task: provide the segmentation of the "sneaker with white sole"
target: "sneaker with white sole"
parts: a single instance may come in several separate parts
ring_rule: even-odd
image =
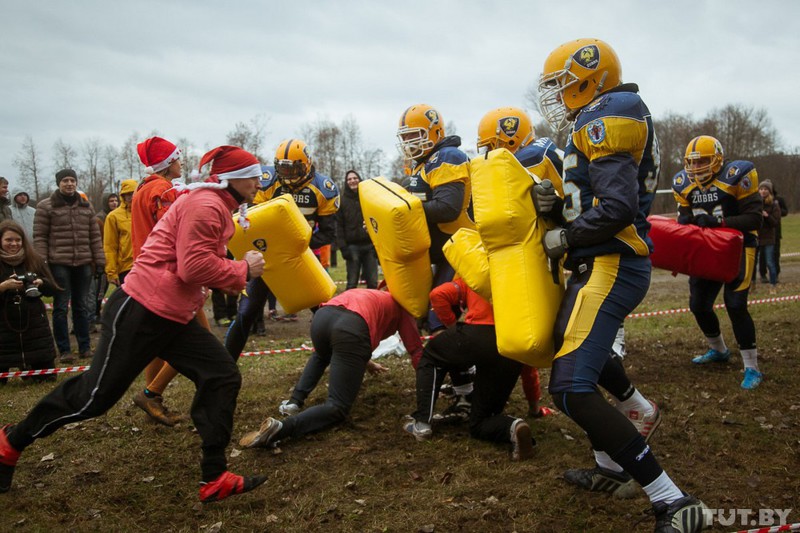
[[[277,433],[283,428],[283,422],[270,417],[263,422],[258,430],[247,434],[239,441],[239,445],[245,448],[265,447],[272,443]]]
[[[432,438],[432,428],[430,424],[414,420],[412,420],[404,425],[404,431],[415,437],[416,440],[422,442]]]
[[[705,520],[705,506],[701,500],[689,495],[687,495],[669,504],[662,502],[653,502],[652,511],[656,518],[655,533],[698,533],[706,527]]]
[[[283,400],[278,408],[279,413],[284,416],[292,416],[297,414],[301,411],[301,407],[297,404],[289,400]]]
[[[530,427],[523,419],[516,419],[512,424],[510,428],[510,437],[512,446],[511,457],[511,461],[523,461],[532,458],[534,454],[535,441],[532,436]]]
[[[725,352],[720,352],[713,349],[709,349],[704,355],[697,356],[692,359],[692,363],[697,364],[705,364],[713,362],[718,362],[722,363],[728,361],[730,357],[730,350],[726,350]]]
[[[620,499],[627,499],[635,497],[638,493],[638,486],[631,476],[624,472],[615,472],[596,465],[593,469],[573,469],[565,471],[563,477],[569,483],[577,486],[589,491],[600,492],[607,492]]]
[[[751,367],[745,368],[744,377],[743,381],[741,383],[741,388],[747,390],[753,390],[759,386],[763,379],[763,373],[762,373]]]
[[[632,409],[622,412],[635,427],[639,433],[643,436],[647,443],[661,422],[661,416],[659,407],[653,402],[648,400],[653,409],[650,415],[646,415],[641,411],[636,409]]]

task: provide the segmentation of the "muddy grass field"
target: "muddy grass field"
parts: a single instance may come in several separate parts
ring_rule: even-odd
[[[198,504],[199,439],[190,423],[170,429],[148,422],[130,399],[142,384],[141,377],[123,400],[104,417],[70,426],[31,446],[21,458],[11,492],[0,496],[0,531],[244,531],[449,532],[652,531],[653,518],[642,513],[650,506],[643,492],[633,500],[616,500],[605,494],[580,492],[560,479],[564,469],[593,465],[589,444],[577,426],[561,414],[530,421],[538,446],[534,460],[512,464],[505,448],[469,439],[467,427],[441,427],[430,442],[419,443],[402,431],[403,417],[413,410],[414,375],[407,358],[387,357],[388,374],[367,378],[347,424],[326,433],[285,443],[277,450],[240,450],[235,442],[268,416],[276,416],[280,401],[287,398],[305,363],[307,352],[241,358],[243,382],[234,424],[234,443],[229,447],[230,469],[237,473],[266,473],[270,480],[257,491],[206,507]],[[708,349],[690,313],[628,319],[628,355],[624,363],[634,383],[663,409],[663,422],[650,444],[667,472],[685,490],[701,498],[710,508],[723,510],[727,524],[715,521],[714,531],[736,531],[755,527],[760,509],[789,509],[788,522],[800,522],[800,395],[796,380],[800,370],[800,301],[792,300],[752,304],[764,381],[755,392],[740,390],[741,364],[727,317],[721,309],[723,333],[734,354],[729,364],[695,368],[689,360]],[[636,312],[683,308],[688,306],[688,280],[656,270],[648,297]],[[0,390],[0,425],[18,420],[53,384],[28,384],[14,378]],[[297,323],[269,323],[267,337],[252,337],[248,349],[292,348],[308,342],[309,313],[302,313]],[[778,297],[800,295],[800,257],[784,257]],[[166,390],[169,406],[188,413],[194,387],[181,377]],[[800,215],[785,219],[783,253],[800,251]],[[506,412],[523,417],[527,406],[519,386],[512,396]],[[758,285],[750,301],[769,298],[765,285]],[[324,380],[308,404],[324,400]],[[334,271],[334,278],[342,279],[341,267]],[[549,373],[542,371],[542,384],[546,385]],[[545,392],[544,404],[552,406]]]

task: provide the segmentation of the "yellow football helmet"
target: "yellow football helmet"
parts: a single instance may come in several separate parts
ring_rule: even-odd
[[[400,119],[397,134],[399,142],[397,146],[401,154],[408,159],[418,159],[428,154],[435,145],[445,137],[443,119],[436,109],[426,104],[418,104],[410,107],[404,112]]]
[[[619,85],[622,77],[621,66],[617,55],[607,43],[598,39],[585,38],[563,44],[550,53],[545,62],[539,81],[539,98],[540,110],[546,121],[557,130],[563,129],[572,121],[579,110],[590,103],[599,95]]]
[[[505,148],[514,153],[520,148],[535,140],[535,133],[531,120],[524,110],[513,107],[504,107],[490,111],[484,115],[479,124],[477,146],[478,153],[484,153],[499,148]]]
[[[277,176],[281,183],[291,188],[296,188],[306,183],[311,176],[312,159],[309,153],[307,145],[304,141],[297,139],[289,139],[280,143],[275,154],[274,165]]]
[[[692,139],[687,146],[684,158],[684,169],[688,177],[693,180],[699,185],[704,186],[711,182],[717,173],[721,170],[724,160],[724,152],[721,144],[716,138],[706,135],[702,135]]]

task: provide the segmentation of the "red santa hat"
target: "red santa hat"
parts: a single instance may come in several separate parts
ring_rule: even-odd
[[[191,183],[187,185],[173,181],[174,187],[178,190],[193,190],[203,188],[226,189],[230,180],[253,178],[262,176],[261,164],[256,157],[239,147],[224,145],[207,152],[201,159],[197,170],[191,172],[192,179],[198,179],[203,167],[211,162],[210,175],[210,180]],[[243,229],[249,229],[249,221],[247,217],[247,203],[239,205],[239,222]]]
[[[137,150],[140,160],[146,167],[146,172],[152,174],[161,171],[165,169],[176,160],[180,158],[181,152],[176,145],[165,139],[156,136],[148,139],[137,145]]]

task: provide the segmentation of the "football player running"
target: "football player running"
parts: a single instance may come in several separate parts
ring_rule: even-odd
[[[332,179],[316,172],[311,155],[305,142],[299,139],[288,139],[280,143],[275,152],[274,167],[262,166],[264,181],[254,200],[258,204],[284,194],[290,194],[311,227],[315,229],[308,246],[313,249],[334,242],[336,228],[335,215],[339,207],[339,196],[338,189]],[[225,340],[225,346],[234,359],[238,359],[245,345],[253,325],[267,301],[269,290],[261,277],[248,281],[246,295],[241,298],[237,317],[228,329]]]
[[[548,231],[543,242],[547,255],[554,260],[566,255],[566,266],[572,270],[554,329],[555,350],[549,389],[556,407],[576,422],[587,434],[595,452],[596,468],[566,471],[565,480],[587,489],[614,492],[632,478],[642,486],[653,506],[656,533],[700,531],[704,523],[702,502],[680,490],[658,463],[649,445],[626,416],[606,401],[597,388],[603,368],[609,363],[615,335],[626,316],[643,300],[650,283],[651,267],[647,217],[657,183],[659,160],[657,143],[650,113],[638,94],[636,84],[622,84],[620,61],[611,47],[599,39],[578,39],[559,46],[546,58],[539,84],[541,113],[556,130],[572,125],[564,153],[563,204],[550,187],[534,186],[534,201],[538,214],[556,219],[564,226]]]
[[[700,227],[727,227],[740,230],[745,235],[739,275],[729,284],[690,276],[690,308],[709,345],[709,350],[704,354],[693,358],[692,362],[699,365],[730,360],[730,352],[723,339],[718,318],[713,309],[714,302],[724,284],[724,301],[743,360],[744,376],[741,387],[747,390],[756,389],[764,377],[758,366],[755,326],[747,307],[747,299],[753,272],[758,230],[762,223],[762,201],[758,191],[758,175],[752,162],[739,160],[725,163],[723,148],[718,140],[708,135],[701,135],[691,140],[685,151],[684,168],[673,179],[673,192],[678,205],[678,223],[696,225]]]

